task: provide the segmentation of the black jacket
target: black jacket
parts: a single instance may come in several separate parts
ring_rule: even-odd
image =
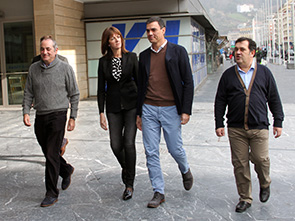
[[[168,42],[167,47],[165,58],[165,62],[169,80],[173,93],[177,110],[179,115],[185,113],[191,115],[192,106],[193,98],[194,88],[191,69],[187,52],[184,47]],[[137,115],[141,116],[142,112],[142,106],[144,102],[147,90],[148,83],[150,71],[151,50],[152,49],[148,48],[140,54],[139,59],[139,65],[138,88],[138,96]]]
[[[120,81],[118,81],[113,77],[112,72],[112,64],[111,60],[104,56],[99,59],[98,76],[98,82],[97,97],[99,112],[100,113],[104,112],[104,106],[106,101],[106,112],[111,113],[115,113],[120,112],[122,108],[128,110],[136,107],[137,97],[137,84],[138,66],[138,62],[136,54],[131,52],[122,55],[122,73]]]
[[[256,74],[249,95],[249,103],[246,108],[246,94],[238,75],[235,70],[235,66],[233,66],[224,72],[220,80],[217,91],[215,101],[215,117],[216,129],[224,127],[224,116],[226,108],[228,106],[227,116],[226,114],[228,127],[244,128],[245,112],[248,108],[248,112],[246,116],[248,119],[247,124],[250,129],[268,129],[269,124],[268,117],[268,111],[267,102],[269,107],[269,108],[273,115],[275,127],[282,127],[282,122],[284,118],[284,115],[280,98],[274,78],[270,70],[265,66],[257,64]]]

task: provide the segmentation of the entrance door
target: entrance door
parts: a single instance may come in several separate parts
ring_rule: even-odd
[[[22,102],[26,79],[29,67],[34,54],[33,32],[32,23],[31,21],[25,21],[21,22],[7,22],[3,23],[3,31],[4,51],[3,68],[2,66],[3,73],[3,77],[4,85],[1,89],[1,94],[3,94],[3,103],[1,104],[8,105],[21,104]]]
[[[1,61],[1,52],[0,54],[0,80],[1,78],[0,85],[0,105],[3,105],[3,101],[2,88],[2,79],[3,75]]]

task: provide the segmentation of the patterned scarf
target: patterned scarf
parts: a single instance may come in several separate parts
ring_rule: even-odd
[[[114,78],[118,81],[120,81],[122,72],[121,58],[117,58],[115,57],[113,58],[112,59],[112,74]]]

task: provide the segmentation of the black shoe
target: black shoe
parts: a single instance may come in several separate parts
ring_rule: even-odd
[[[266,187],[268,188],[260,188],[260,193],[259,195],[260,201],[264,203],[265,202],[269,199],[270,193],[270,187]]]
[[[46,196],[43,201],[42,201],[40,206],[43,207],[48,207],[53,205],[59,200],[57,199],[59,198],[55,197]]]
[[[123,200],[128,200],[132,198],[133,192],[133,188],[126,188],[123,194],[123,198],[122,196]]]
[[[164,194],[158,193],[160,192],[155,192],[153,197],[151,201],[148,203],[147,207],[152,208],[157,208],[161,203],[165,202],[165,198]]]
[[[235,211],[239,213],[241,213],[245,211],[246,211],[247,208],[251,207],[251,204],[245,201],[241,201],[237,204],[236,209]]]
[[[183,184],[186,191],[187,189],[187,191],[191,189],[193,185],[193,177],[191,172],[190,169],[189,169],[187,173],[183,174],[182,173],[183,180]]]
[[[72,171],[68,176],[63,178],[61,186],[63,191],[64,190],[65,190],[70,186],[71,182],[71,177],[74,171],[74,167],[72,167]]]

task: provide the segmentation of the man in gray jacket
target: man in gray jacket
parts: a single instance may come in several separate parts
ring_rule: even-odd
[[[61,156],[63,156],[65,152],[66,147],[69,141],[68,139],[64,137],[62,143],[61,149],[60,152]],[[67,63],[69,63],[66,57],[63,56],[59,54],[57,54],[56,57],[63,61]],[[41,60],[41,54],[38,54],[40,55],[35,56],[32,61],[32,64]],[[49,36],[44,36],[40,38],[40,44],[44,39],[45,38],[52,38],[51,35],[47,35]]]
[[[64,158],[60,155],[60,148],[64,136],[67,117],[67,110],[70,104],[71,111],[67,126],[68,131],[74,130],[75,126],[75,121],[77,114],[79,99],[79,90],[76,81],[74,72],[70,65],[56,58],[58,48],[56,43],[49,35],[40,42],[41,60],[30,66],[29,72],[24,93],[23,106],[23,121],[26,126],[31,126],[30,117],[30,109],[34,100],[34,109],[36,109],[35,128],[35,134],[46,159],[45,179],[46,187],[46,194],[44,199],[41,204],[41,207],[45,207],[50,206],[56,203],[58,199],[59,190],[57,188],[58,177],[62,176],[62,189],[64,190],[68,188],[71,182],[71,176],[75,168],[67,163]]]

